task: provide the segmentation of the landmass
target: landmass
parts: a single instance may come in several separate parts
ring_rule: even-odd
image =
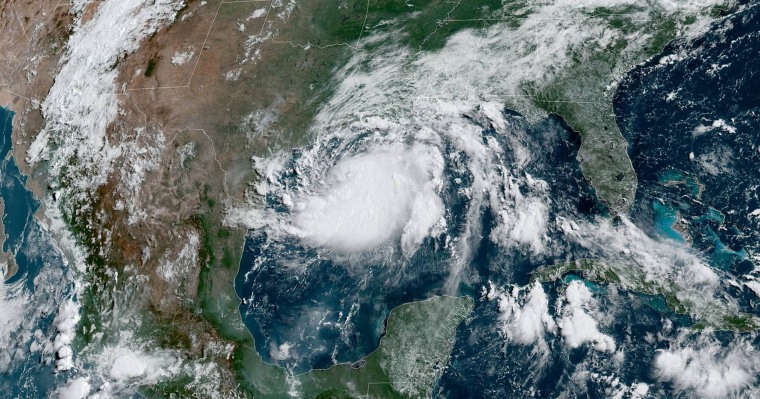
[[[15,275],[17,271],[17,267],[15,263],[15,259],[9,251],[5,251],[1,246],[4,246],[6,238],[4,226],[4,222],[0,221],[0,275],[4,281],[6,281]],[[4,200],[0,197],[0,215],[4,214],[4,209],[5,207]]]
[[[458,326],[466,319],[472,310],[474,302],[470,297],[437,296],[426,300],[404,304],[392,310],[386,322],[386,330],[376,350],[360,360],[350,363],[338,364],[326,369],[315,370],[299,375],[293,375],[280,366],[266,364],[256,352],[250,337],[232,355],[233,366],[238,369],[247,392],[257,398],[286,398],[291,397],[324,399],[333,398],[420,398],[431,397],[433,386],[446,368]],[[192,393],[184,391],[184,386],[176,383],[168,383],[144,388],[148,397],[165,397]]]
[[[433,385],[439,379],[446,367],[454,343],[457,327],[472,311],[474,301],[468,297],[436,297],[429,300],[402,305],[393,310],[387,322],[385,334],[377,350],[358,362],[335,366],[325,370],[315,370],[298,378],[300,386],[306,397],[325,398],[363,397],[376,398],[412,398],[433,397]]]
[[[642,5],[568,7],[538,2],[498,1],[455,2],[440,0],[397,1],[226,2],[222,1],[155,2],[149,8],[136,1],[107,2],[7,1],[2,3],[0,101],[14,110],[14,152],[30,187],[44,204],[38,215],[52,224],[60,219],[84,253],[81,326],[108,326],[108,330],[84,329],[77,335],[76,348],[83,356],[123,344],[123,331],[139,337],[141,346],[169,351],[188,362],[215,366],[214,386],[218,395],[246,397],[238,385],[261,370],[238,310],[239,300],[233,292],[245,229],[222,223],[231,205],[260,202],[252,185],[261,179],[251,167],[252,160],[310,142],[312,119],[335,88],[334,74],[356,54],[372,55],[382,44],[366,38],[386,32],[395,42],[413,49],[415,56],[440,52],[456,34],[469,30],[511,35],[515,43],[529,35],[527,57],[538,55],[537,46],[547,40],[539,32],[553,32],[555,43],[547,58],[525,65],[522,60],[492,57],[502,39],[483,47],[479,64],[504,63],[503,75],[523,73],[526,77],[498,87],[497,93],[485,94],[501,75],[472,76],[480,100],[498,99],[531,119],[557,113],[583,137],[579,160],[585,176],[612,213],[627,213],[636,191],[636,177],[612,111],[611,99],[616,80],[631,67],[658,53],[668,41],[705,26],[733,2],[715,1],[696,7],[667,9],[654,0]],[[184,371],[163,390],[194,396],[191,371]],[[92,48],[116,23],[143,18],[108,40],[112,47]],[[362,385],[373,374],[388,372],[369,361],[351,380]],[[593,24],[596,30],[581,43],[561,42]],[[304,389],[329,390],[316,376],[302,380]],[[380,394],[396,387],[372,386]],[[325,370],[324,381],[337,377]],[[255,392],[267,392],[261,387],[247,386]]]
[[[599,259],[580,259],[572,262],[562,263],[540,268],[532,274],[531,281],[548,282],[556,281],[571,273],[578,273],[586,280],[597,283],[616,285],[620,288],[642,294],[662,296],[665,300],[666,305],[674,312],[678,314],[688,314],[693,318],[695,327],[700,328],[710,327],[715,329],[742,332],[756,331],[760,326],[760,320],[757,316],[734,309],[717,298],[711,298],[681,287],[673,280],[655,280],[647,277],[646,273],[635,267]]]

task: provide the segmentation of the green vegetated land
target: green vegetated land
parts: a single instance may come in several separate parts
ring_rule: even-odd
[[[710,327],[715,329],[744,332],[757,330],[760,326],[760,318],[748,313],[744,313],[730,307],[717,299],[682,287],[670,279],[649,279],[645,272],[635,265],[618,263],[610,261],[591,259],[581,259],[573,262],[562,263],[541,268],[535,271],[532,276],[532,281],[551,282],[559,280],[566,275],[576,273],[591,282],[616,285],[623,289],[642,294],[659,296],[663,297],[668,308],[678,314],[685,314],[691,316],[696,328]]]
[[[293,376],[280,367],[264,363],[253,347],[251,339],[248,344],[239,348],[235,354],[235,364],[243,378],[244,388],[258,398],[281,398],[290,397],[288,392],[295,392],[297,397],[326,399],[331,398],[410,398],[429,397],[434,384],[440,377],[447,364],[452,349],[457,328],[470,313],[474,305],[472,298],[439,296],[426,300],[402,305],[392,310],[386,324],[386,331],[376,350],[367,356],[353,363],[339,364],[323,370],[315,370],[301,375]]]
[[[447,363],[456,327],[472,307],[472,299],[441,297],[402,306],[394,310],[388,322],[388,330],[378,349],[367,357],[351,365],[342,365],[293,377],[282,368],[264,363],[256,351],[252,338],[240,319],[239,302],[232,289],[241,253],[241,245],[235,245],[232,239],[242,240],[241,231],[221,228],[222,205],[214,205],[213,194],[202,201],[201,212],[192,221],[202,234],[201,263],[197,301],[203,317],[211,322],[223,338],[237,345],[231,360],[244,391],[257,397],[288,397],[288,389],[296,389],[302,397],[337,398],[366,396],[388,398],[426,396]],[[331,75],[359,49],[353,47],[360,37],[385,29],[400,30],[406,44],[426,50],[435,50],[443,46],[447,37],[462,28],[483,26],[477,21],[437,27],[441,19],[478,17],[486,9],[497,10],[501,3],[486,1],[454,3],[438,0],[410,1],[348,1],[324,0],[298,4],[286,25],[278,29],[277,40],[285,43],[271,48],[259,62],[256,75],[243,75],[241,84],[256,88],[257,95],[246,107],[268,108],[282,99],[281,113],[270,128],[272,134],[260,136],[253,145],[264,148],[300,145],[308,141],[308,126],[319,107],[331,95],[334,85]],[[222,130],[215,141],[223,143],[240,136]],[[230,132],[239,133],[237,126],[229,126]],[[240,107],[242,103],[238,100],[228,108]],[[163,393],[179,392],[172,388]],[[227,259],[236,261],[231,267]]]
[[[280,79],[263,79],[270,75],[282,76],[282,68],[295,62],[298,68],[288,80],[293,99],[303,99],[292,111],[284,113],[273,126],[290,146],[305,142],[309,123],[324,100],[328,98],[335,83],[331,81],[331,71],[335,71],[356,51],[372,52],[378,44],[368,44],[360,49],[358,39],[379,32],[393,32],[404,45],[424,51],[436,51],[443,47],[450,36],[464,29],[476,29],[499,23],[507,29],[516,29],[530,14],[524,2],[480,0],[470,2],[443,0],[409,0],[351,1],[326,0],[298,4],[289,23],[278,31],[278,37],[292,45],[280,53],[270,53],[273,58],[259,60],[264,65],[272,65],[245,84],[268,87]],[[693,17],[677,15],[665,18],[656,10],[633,6],[589,9],[588,14],[623,37],[637,32],[644,36],[644,45],[633,46],[626,38],[617,39],[604,49],[582,47],[571,55],[573,62],[550,83],[539,85],[527,83],[522,89],[536,108],[563,117],[583,138],[579,159],[583,172],[601,200],[615,213],[626,213],[634,198],[637,180],[627,153],[627,144],[618,129],[612,107],[612,94],[607,85],[636,64],[657,53],[676,36],[676,25],[694,23]],[[234,274],[226,270],[217,274],[211,266],[203,270],[202,282],[213,282],[213,289],[205,285],[199,292],[205,314],[225,337],[241,344],[233,359],[249,392],[275,396],[282,394],[278,389],[289,384],[320,398],[361,395],[370,374],[383,372],[381,367],[368,363],[356,370],[346,365],[296,378],[262,362],[236,314],[237,300],[230,295],[220,295],[220,291],[227,290]],[[641,292],[665,295],[676,310],[688,305],[674,303],[675,289],[671,286],[638,287]],[[392,390],[393,384],[371,385],[370,393]],[[270,92],[281,93],[281,82],[272,85]],[[211,247],[218,258],[224,249]],[[650,21],[638,21],[643,11]],[[497,18],[498,22],[483,21],[484,18]],[[515,104],[517,110],[523,112],[524,108]],[[235,259],[239,259],[239,251],[234,251]]]
[[[615,39],[601,49],[596,41],[571,50],[571,63],[558,72],[556,77],[547,82],[525,82],[521,92],[529,98],[529,103],[540,110],[562,116],[571,127],[581,133],[582,143],[578,158],[584,175],[596,191],[598,198],[614,213],[627,213],[635,197],[637,179],[627,152],[627,143],[617,126],[612,106],[613,82],[639,63],[662,51],[666,44],[679,36],[679,31],[697,21],[694,14],[666,13],[656,2],[643,5],[628,5],[617,7],[590,7],[583,13],[589,19],[615,33]],[[475,0],[470,2],[446,0],[389,0],[373,1],[355,0],[347,3],[340,1],[330,1],[310,8],[309,24],[292,24],[294,37],[304,37],[302,42],[320,45],[350,44],[372,33],[390,31],[401,37],[400,42],[423,51],[435,51],[442,48],[451,35],[465,29],[477,29],[499,24],[506,29],[517,29],[535,10],[522,1]],[[536,113],[522,102],[504,98],[505,103],[524,113]],[[702,11],[712,16],[722,15],[725,6]],[[371,51],[380,44],[372,44],[358,51]]]
[[[256,352],[250,334],[243,326],[232,287],[240,259],[242,232],[221,228],[222,212],[218,199],[209,197],[196,218],[189,222],[202,233],[201,268],[196,303],[188,306],[193,315],[211,322],[221,337],[237,345],[231,360],[245,389],[259,397],[284,397],[288,388],[298,389],[308,397],[353,397],[367,394],[378,397],[415,397],[427,391],[446,362],[456,327],[472,307],[472,300],[461,298],[437,298],[400,307],[391,314],[388,331],[378,350],[355,365],[343,365],[294,377],[278,367],[265,364]],[[401,33],[401,43],[425,51],[439,51],[451,35],[464,29],[485,27],[496,22],[486,22],[483,18],[497,17],[506,29],[514,29],[530,15],[523,2],[511,1],[392,0],[370,1],[318,0],[297,5],[288,24],[280,29],[277,37],[295,44],[315,46],[310,49],[280,45],[283,50],[266,53],[259,61],[260,72],[237,83],[257,88],[263,95],[251,100],[262,108],[269,106],[283,93],[284,104],[292,105],[273,125],[280,147],[305,143],[309,123],[332,89],[331,74],[356,51],[373,51],[371,45],[361,49],[355,47],[361,37],[385,30]],[[615,76],[660,50],[675,35],[674,26],[694,22],[687,17],[658,19],[661,24],[646,24],[648,45],[636,51],[629,51],[630,45],[622,38],[602,51],[579,50],[570,66],[553,81],[541,86],[526,84],[524,91],[535,107],[561,116],[584,137],[579,158],[585,176],[596,190],[598,197],[616,212],[626,212],[635,194],[636,179],[626,152],[626,144],[616,125],[611,104],[611,95],[605,87]],[[100,239],[90,229],[99,218],[99,214],[68,214],[64,211],[67,222],[81,243],[89,248],[88,288],[84,298],[83,325],[100,324],[112,302],[116,284],[108,270],[122,270],[117,260],[98,257],[101,248]],[[600,22],[624,33],[644,29],[642,25],[625,16],[642,11],[636,8],[594,9]],[[156,320],[155,325],[166,324],[180,338],[162,343],[166,349],[187,346],[180,317],[175,320]],[[724,317],[724,324],[749,327],[748,321],[730,313]],[[678,296],[674,289],[664,286],[648,291],[642,286],[641,291]],[[406,358],[399,349],[409,345],[432,350],[409,351]],[[90,333],[80,338],[80,348],[91,341]],[[270,148],[269,136],[263,136],[260,148]],[[158,61],[152,60],[145,74],[152,74]],[[393,373],[404,372],[404,383]],[[293,70],[293,75],[283,74],[282,70]]]
[[[590,44],[574,51],[571,55],[573,62],[548,84],[540,86],[526,85],[525,92],[530,95],[535,106],[564,118],[570,126],[581,134],[582,142],[578,157],[583,174],[596,191],[598,197],[614,213],[627,213],[635,198],[637,179],[627,152],[628,145],[618,128],[612,106],[614,87],[609,85],[639,63],[661,52],[668,43],[677,38],[679,28],[686,28],[696,21],[695,16],[676,13],[668,14],[648,4],[646,7],[632,6],[593,9],[587,14],[618,33],[618,38],[605,47],[599,48],[597,44]],[[704,12],[716,13],[715,9]]]

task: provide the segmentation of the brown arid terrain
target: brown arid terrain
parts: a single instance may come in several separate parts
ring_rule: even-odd
[[[87,272],[78,277],[85,279],[83,325],[109,323],[105,338],[84,330],[77,349],[84,350],[96,340],[118,340],[120,330],[131,330],[137,321],[139,334],[157,347],[180,351],[187,359],[202,358],[217,363],[219,392],[238,395],[229,348],[230,338],[239,342],[249,339],[238,314],[234,285],[245,230],[221,225],[226,207],[247,197],[251,182],[256,179],[252,166],[253,158],[301,143],[320,100],[329,94],[327,85],[331,72],[346,59],[346,44],[327,40],[357,33],[360,16],[352,16],[348,29],[316,18],[334,18],[329,7],[340,8],[337,2],[301,4],[263,1],[190,1],[181,4],[174,20],[144,40],[134,52],[121,56],[113,67],[118,73],[115,92],[110,94],[118,99],[119,115],[107,125],[107,139],[112,145],[131,144],[117,159],[113,171],[94,195],[71,205],[74,217],[63,215],[87,254]],[[45,164],[30,165],[24,162],[30,145],[45,126],[41,106],[61,67],[69,36],[95,14],[102,2],[93,1],[77,12],[68,3],[57,1],[4,1],[1,6],[0,65],[0,101],[16,113],[14,124],[15,156],[38,198],[45,198],[51,192]],[[124,302],[130,315],[119,314],[119,302]],[[158,387],[155,392],[159,396],[176,388]],[[141,180],[130,180],[131,174],[139,169]],[[45,218],[44,204],[38,215]]]
[[[300,141],[329,72],[337,64],[341,49],[306,50],[288,43],[252,40],[251,35],[272,36],[293,20],[307,18],[299,12],[289,19],[287,7],[270,6],[269,1],[189,2],[177,12],[176,22],[157,31],[135,51],[117,62],[120,114],[108,127],[108,139],[113,143],[136,142],[135,152],[122,155],[107,183],[100,187],[83,224],[88,226],[78,237],[89,249],[91,263],[86,280],[101,279],[87,289],[84,319],[100,317],[129,279],[113,280],[111,272],[141,278],[140,294],[131,296],[133,312],[137,308],[146,333],[158,346],[181,350],[189,357],[206,357],[209,341],[224,348],[226,331],[216,329],[230,324],[242,331],[233,284],[245,231],[221,226],[225,204],[243,199],[252,177],[251,158]],[[45,169],[22,164],[29,145],[44,125],[39,106],[54,82],[74,19],[67,3],[54,1],[3,1],[0,74],[2,81],[0,103],[9,104],[14,113],[15,155],[39,199],[47,195]],[[236,392],[227,351],[216,358],[222,371],[220,392]],[[136,186],[122,180],[125,168],[140,167],[146,161],[151,167]],[[91,2],[80,17],[83,24],[95,12],[100,2]],[[294,73],[280,73],[286,68]]]
[[[29,1],[27,2],[4,2],[0,8],[2,29],[0,44],[3,50],[0,56],[0,102],[9,106],[18,116],[14,121],[14,148],[16,158],[22,160],[29,145],[44,123],[40,110],[40,105],[53,83],[57,70],[58,62],[65,51],[66,39],[70,31],[73,18],[66,3],[55,1]],[[44,179],[34,179],[28,183],[40,194],[40,186],[34,186]],[[31,172],[21,163],[26,172]]]
[[[57,64],[64,51],[66,35],[73,20],[66,5],[58,1],[29,1],[23,3],[3,2],[0,7],[0,46],[3,50],[0,54],[0,104],[13,110],[19,117],[14,118],[13,141],[15,158],[22,160],[29,145],[44,123],[40,110],[40,103],[52,84],[57,68]],[[45,197],[44,172],[35,178],[27,180],[27,185],[40,199]],[[6,265],[5,275],[6,279],[15,274],[17,267],[9,253],[1,252],[0,263]],[[19,166],[25,174],[29,175],[33,172],[20,161]],[[0,231],[0,240],[5,241],[4,231]],[[0,203],[0,212],[5,206]]]
[[[664,26],[648,24],[662,12],[658,7],[580,8],[565,22],[565,3],[425,0],[400,1],[332,0],[170,0],[124,1],[0,0],[0,105],[12,109],[14,156],[41,206],[37,213],[69,258],[81,307],[73,345],[76,355],[98,368],[102,353],[129,345],[162,354],[183,366],[130,388],[147,397],[223,397],[282,396],[291,380],[298,377],[306,392],[321,392],[325,385],[344,386],[346,371],[338,367],[296,376],[263,363],[242,320],[235,288],[247,227],[227,223],[234,208],[264,208],[268,193],[256,193],[257,165],[269,156],[309,144],[318,131],[375,115],[372,105],[402,97],[404,102],[386,109],[404,129],[447,129],[483,110],[510,108],[536,120],[552,113],[567,120],[584,137],[579,160],[583,175],[613,215],[626,215],[636,192],[636,177],[611,109],[613,90],[621,74],[660,51],[672,39],[709,20],[721,4],[680,12],[663,10]],[[334,93],[344,95],[336,100],[363,106],[339,105],[354,113],[334,125],[315,123],[315,116],[326,108]],[[458,324],[472,309],[469,301],[440,317],[449,327],[431,345],[452,341]],[[15,266],[0,253],[5,275],[13,275]],[[495,82],[504,86],[492,96],[479,97]],[[432,113],[415,113],[418,101],[428,105]],[[111,357],[100,374],[114,376]],[[585,32],[586,19],[605,25]],[[444,51],[448,39],[471,28]],[[544,49],[545,32],[558,32]],[[546,233],[540,233],[535,248],[542,248]],[[396,53],[404,60],[392,66]],[[482,211],[473,205],[473,219]],[[420,321],[411,310],[407,319]]]

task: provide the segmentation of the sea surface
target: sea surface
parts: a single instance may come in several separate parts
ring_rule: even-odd
[[[55,373],[55,354],[50,351],[51,344],[57,332],[53,322],[61,303],[72,291],[70,284],[71,280],[61,254],[48,233],[38,222],[34,216],[40,205],[25,185],[27,177],[21,174],[13,156],[11,135],[13,112],[0,106],[0,195],[5,205],[2,219],[7,239],[2,245],[3,251],[9,252],[19,270],[4,283],[0,295],[0,306],[4,307],[6,325],[3,345],[0,349],[0,391],[5,398],[45,398],[67,379],[70,372]]]
[[[760,7],[752,6],[718,23],[700,38],[673,42],[660,54],[626,74],[613,100],[618,125],[629,144],[629,153],[640,182],[630,218],[652,238],[696,252],[725,280],[726,291],[743,311],[760,315],[758,297],[741,283],[757,275],[760,234],[760,57]],[[572,396],[606,398],[616,389],[645,382],[654,396],[690,397],[655,378],[651,363],[657,350],[666,349],[674,342],[684,345],[696,342],[699,331],[688,329],[694,324],[689,316],[675,314],[660,296],[651,296],[587,282],[603,311],[604,332],[614,337],[623,360],[582,347],[568,350],[557,335],[547,335],[548,352],[507,342],[499,329],[497,305],[484,299],[481,291],[488,285],[525,285],[536,268],[582,256],[583,251],[549,230],[552,252],[538,257],[524,251],[503,252],[488,240],[495,216],[484,209],[479,242],[457,293],[476,297],[474,313],[459,329],[451,360],[436,390],[437,397],[464,398]],[[383,332],[383,321],[394,306],[443,292],[451,254],[441,250],[440,241],[430,237],[409,262],[394,262],[394,253],[338,261],[295,240],[276,241],[262,231],[250,230],[235,287],[243,302],[239,308],[246,326],[254,333],[257,349],[264,359],[300,372],[338,362],[356,360],[376,347]],[[608,216],[582,175],[575,158],[580,140],[557,116],[531,123],[509,109],[503,113],[515,130],[534,138],[529,145],[532,157],[525,171],[548,183],[551,194],[550,220],[559,214],[586,221]],[[450,211],[447,221],[452,232],[462,228],[464,203],[455,194],[460,187],[451,182],[442,196]],[[759,343],[756,335],[716,331],[709,338],[728,349],[741,339]],[[562,281],[544,284],[552,308],[559,301],[566,283],[581,277],[570,275]],[[484,124],[482,134],[508,147],[508,142]],[[468,183],[468,176],[446,169],[448,181]]]
[[[641,224],[653,219],[661,233],[672,238],[685,240],[709,256],[714,266],[739,277],[755,269],[749,254],[756,253],[760,242],[760,213],[752,214],[760,205],[760,97],[756,94],[760,88],[760,13],[756,5],[726,20],[701,38],[688,43],[672,43],[663,55],[674,54],[676,58],[664,63],[659,56],[631,73],[620,87],[614,102],[618,123],[629,142],[632,161],[639,179],[639,191],[633,215]]]

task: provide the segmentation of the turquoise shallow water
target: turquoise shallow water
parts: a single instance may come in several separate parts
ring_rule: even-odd
[[[654,200],[652,203],[652,207],[654,214],[654,232],[661,237],[671,239],[681,243],[685,242],[684,238],[681,233],[676,230],[674,226],[678,220],[678,213],[674,208],[666,206],[658,200]]]

